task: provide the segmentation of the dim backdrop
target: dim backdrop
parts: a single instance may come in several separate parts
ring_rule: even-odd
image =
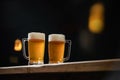
[[[66,35],[66,39],[71,39],[72,41],[72,47],[70,60],[68,62],[80,61],[89,60],[106,59],[115,58],[119,58],[120,50],[119,32],[118,29],[119,24],[117,23],[116,19],[118,15],[117,14],[113,16],[113,13],[117,13],[113,7],[114,2],[112,1],[114,0],[3,0],[0,2],[1,8],[1,13],[0,18],[1,22],[0,27],[0,66],[22,65],[27,65],[27,60],[25,60],[22,54],[22,51],[16,52],[18,51],[14,51],[14,42],[16,39],[20,39],[20,40],[25,37],[27,37],[28,32],[43,32],[46,34],[46,38],[45,59],[45,63],[48,63],[48,56],[47,45],[48,35],[52,33],[61,33]],[[105,8],[105,22],[104,31],[98,34],[95,34],[89,31],[88,27],[88,23],[89,11],[91,6],[98,1],[103,3]]]

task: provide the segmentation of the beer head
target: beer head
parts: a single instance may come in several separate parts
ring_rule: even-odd
[[[32,33],[28,33],[28,39],[38,39],[45,40],[45,34],[44,33],[36,32],[30,32]]]
[[[49,40],[47,41],[65,41],[65,35],[61,34],[50,34],[49,36]]]

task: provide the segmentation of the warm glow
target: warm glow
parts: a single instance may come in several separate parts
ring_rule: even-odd
[[[22,43],[21,40],[17,39],[15,40],[14,49],[16,51],[21,51],[22,47]]]
[[[94,33],[99,33],[103,31],[104,27],[104,7],[102,3],[97,3],[93,5],[90,10],[89,22],[89,26],[88,24],[89,27],[89,30]]]

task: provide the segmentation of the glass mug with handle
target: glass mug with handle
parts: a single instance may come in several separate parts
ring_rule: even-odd
[[[71,51],[71,42],[72,44],[71,40],[65,40],[65,35],[61,34],[50,34],[48,40],[48,50],[49,60],[49,64],[63,63],[65,61],[69,60]],[[68,43],[68,53],[66,57],[64,58],[65,44]]]
[[[28,60],[29,60],[28,64],[31,65],[37,65],[45,63],[44,62],[44,57],[45,43],[45,34],[44,33],[36,32],[31,32],[29,33],[28,34],[28,38],[24,38],[22,39],[23,45],[23,56]],[[28,41],[28,57],[26,54],[26,50],[25,47],[26,49],[25,45],[26,47],[25,42]]]

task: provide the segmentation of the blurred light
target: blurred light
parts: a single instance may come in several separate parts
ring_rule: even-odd
[[[21,51],[22,47],[22,43],[21,40],[17,39],[16,38],[14,45],[14,50],[17,51]]]
[[[88,23],[89,30],[93,33],[101,33],[103,31],[104,27],[104,7],[102,3],[97,3],[93,5],[90,10],[89,21],[89,25]]]

